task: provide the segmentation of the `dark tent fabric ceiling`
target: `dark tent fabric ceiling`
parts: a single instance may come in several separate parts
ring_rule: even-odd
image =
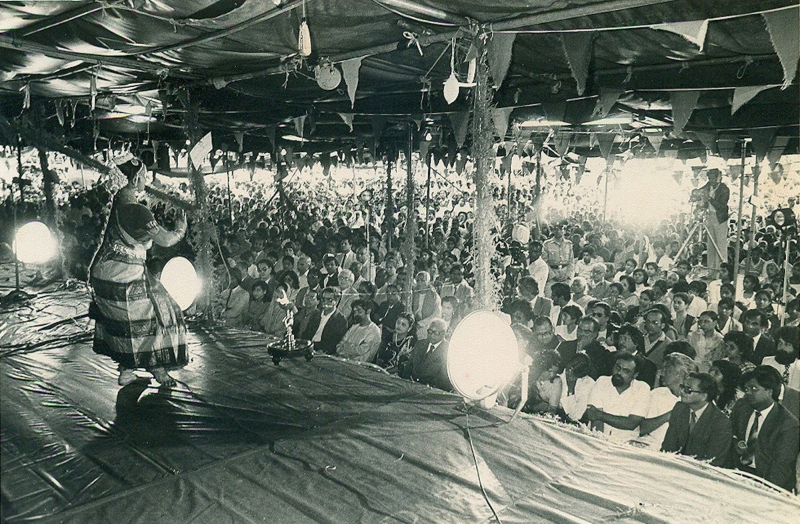
[[[779,13],[796,29],[799,9],[796,0],[577,0],[573,1],[467,0],[131,0],[99,2],[3,2],[0,6],[0,90],[4,115],[10,119],[22,113],[26,98],[43,107],[48,127],[85,151],[97,146],[94,129],[102,140],[144,140],[185,141],[186,109],[196,106],[199,128],[214,133],[215,147],[236,147],[235,133],[245,133],[244,150],[270,151],[286,143],[281,137],[297,134],[293,119],[306,115],[303,149],[310,151],[340,151],[375,135],[376,117],[387,123],[382,141],[402,141],[410,119],[444,126],[450,134],[450,114],[469,109],[471,88],[464,89],[452,105],[445,100],[442,86],[450,74],[452,52],[459,76],[466,75],[465,57],[475,35],[515,34],[508,74],[494,97],[498,108],[513,108],[512,123],[546,119],[548,105],[566,103],[562,127],[578,136],[572,145],[580,154],[597,155],[600,151],[590,133],[620,131],[636,134],[647,129],[669,131],[673,122],[672,94],[697,90],[700,96],[683,133],[667,134],[664,147],[705,150],[696,133],[713,132],[717,138],[742,139],[754,129],[773,129],[775,136],[790,137],[786,152],[796,152],[800,109],[796,73],[787,82],[764,15]],[[344,80],[335,90],[322,90],[315,78],[314,67],[327,61],[340,68],[344,60],[363,57],[353,107]],[[580,34],[589,45],[589,62],[585,90],[581,94],[567,53]],[[618,90],[621,94],[609,115],[628,118],[607,126],[589,124],[603,90]],[[663,24],[709,21],[698,43]],[[770,86],[732,114],[733,90],[753,86]],[[312,53],[306,58],[298,54],[298,34],[304,12],[310,30]],[[341,114],[353,114],[352,132]],[[548,132],[545,125],[527,130]]]

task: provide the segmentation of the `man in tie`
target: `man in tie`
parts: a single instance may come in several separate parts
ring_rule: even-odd
[[[745,395],[734,407],[731,413],[734,452],[729,465],[753,473],[778,486],[791,491],[795,486],[796,466],[800,444],[800,429],[798,421],[786,408],[776,401],[781,389],[781,376],[768,366],[759,366],[743,375],[741,381]]]
[[[448,345],[445,336],[448,325],[441,319],[435,319],[428,325],[427,339],[419,340],[412,351],[410,375],[411,379],[445,390],[452,390],[446,367],[446,358]]]
[[[662,444],[662,451],[673,452],[689,456],[693,456],[699,460],[710,461],[712,465],[721,466],[727,463],[732,437],[731,423],[725,414],[711,402],[717,397],[717,385],[712,376],[705,373],[690,373],[684,384],[681,385],[681,401],[674,406],[671,413],[668,428]]]

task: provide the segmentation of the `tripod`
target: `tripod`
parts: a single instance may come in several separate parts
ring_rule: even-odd
[[[703,231],[711,242],[711,243],[720,259],[724,258],[713,236],[706,225],[705,213],[705,209],[696,204],[691,214],[697,219],[691,228],[687,237],[675,256],[675,261],[679,260],[693,238],[697,236],[697,243],[703,243]]]

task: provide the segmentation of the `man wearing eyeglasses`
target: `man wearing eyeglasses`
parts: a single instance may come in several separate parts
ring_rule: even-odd
[[[321,309],[316,310],[310,317],[306,328],[302,335],[302,339],[310,340],[314,345],[314,350],[334,355],[337,346],[344,336],[348,329],[347,319],[337,310],[338,296],[338,289],[327,287],[320,292],[320,303]]]
[[[727,462],[731,444],[732,432],[730,421],[725,414],[714,405],[712,401],[717,395],[717,385],[712,376],[706,373],[690,373],[685,383],[680,386],[681,401],[674,406],[671,413],[668,428],[662,444],[662,451],[673,452],[694,457],[699,460],[710,461],[712,465],[723,466]]]
[[[446,367],[446,357],[449,343],[445,339],[447,324],[441,319],[436,318],[429,324],[427,331],[427,338],[417,342],[412,351],[410,378],[417,381],[445,390],[452,390]]]
[[[645,383],[636,379],[640,368],[641,357],[621,352],[616,355],[612,376],[599,377],[591,390],[585,416],[591,423],[593,429],[603,432],[611,441],[624,442],[637,438],[639,434],[638,428],[647,415],[650,399],[650,387]]]

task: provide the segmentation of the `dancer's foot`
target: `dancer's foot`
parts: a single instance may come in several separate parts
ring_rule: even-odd
[[[138,376],[130,369],[120,369],[120,372],[118,380],[118,384],[121,386],[125,386],[130,384],[138,380]]]
[[[157,369],[150,370],[156,380],[163,387],[173,387],[177,384],[174,378],[170,376],[164,368],[157,368]]]

